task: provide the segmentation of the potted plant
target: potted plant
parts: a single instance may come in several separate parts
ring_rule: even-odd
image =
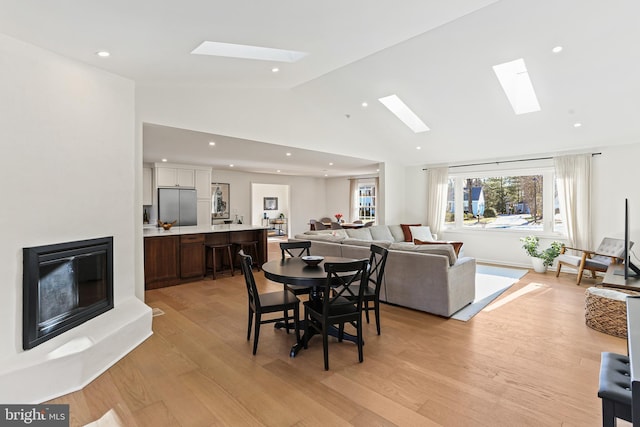
[[[536,236],[527,236],[520,239],[523,243],[523,247],[529,256],[532,257],[532,263],[535,271],[541,273],[546,272],[547,268],[552,265],[556,257],[560,254],[562,247],[562,243],[554,240],[546,250],[540,250],[539,245],[539,238]]]

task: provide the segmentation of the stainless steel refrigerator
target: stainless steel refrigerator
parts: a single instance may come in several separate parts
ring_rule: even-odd
[[[190,226],[197,225],[197,198],[195,189],[175,188],[160,188],[158,191],[158,219],[164,222],[170,222],[177,220],[176,226]]]

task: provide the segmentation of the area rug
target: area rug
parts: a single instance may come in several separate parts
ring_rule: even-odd
[[[477,265],[476,272],[476,295],[475,299],[470,305],[466,306],[450,317],[454,319],[462,321],[467,321],[478,313],[509,288],[528,272],[524,269],[507,268],[481,265]]]

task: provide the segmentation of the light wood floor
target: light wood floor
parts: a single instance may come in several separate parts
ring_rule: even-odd
[[[266,324],[262,327],[257,356],[251,355],[251,342],[246,341],[246,291],[242,275],[222,277],[146,292],[147,303],[166,312],[153,320],[154,335],[81,391],[55,399],[52,403],[70,403],[71,425],[83,425],[114,409],[127,426],[349,426],[601,426],[601,411],[597,391],[600,352],[607,351],[626,353],[626,341],[589,329],[584,322],[584,290],[596,282],[586,278],[581,286],[574,285],[574,275],[529,273],[491,305],[493,309],[483,311],[466,323],[384,304],[382,308],[382,336],[376,336],[374,323],[365,326],[364,364],[358,364],[356,345],[329,340],[330,372],[323,371],[321,338],[317,337],[295,359],[287,356],[295,337]],[[262,291],[281,290],[281,285],[267,282],[261,272],[254,274]]]

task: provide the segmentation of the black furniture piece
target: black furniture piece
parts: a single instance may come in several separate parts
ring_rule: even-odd
[[[252,268],[253,262],[250,256],[245,254],[241,249],[239,255],[241,258],[241,265],[245,280],[248,294],[248,319],[247,340],[250,339],[252,325],[255,315],[255,325],[253,349],[253,354],[256,355],[261,324],[284,321],[287,333],[289,333],[289,310],[293,310],[294,327],[296,335],[296,341],[301,342],[299,331],[299,304],[300,300],[290,291],[274,292],[259,294],[256,285]],[[262,314],[283,312],[283,316],[278,318],[262,319]]]
[[[296,257],[309,256],[310,254],[311,241],[300,241],[298,242],[284,242],[280,243],[281,255],[283,256],[280,258],[284,261],[287,256],[292,257]],[[285,288],[297,295],[309,294],[311,292],[311,288],[307,286],[293,285],[285,283]]]
[[[217,263],[216,250],[223,250],[223,256],[226,251],[228,258],[229,268],[233,277],[234,271],[232,251],[231,246],[232,248],[232,243],[223,243],[221,244],[205,244],[206,251],[211,253],[212,267],[212,279],[215,280],[216,278]]]
[[[262,265],[262,269],[266,278],[272,281],[284,284],[290,284],[309,287],[311,289],[310,296],[310,300],[321,300],[321,293],[320,289],[323,288],[326,282],[326,274],[324,270],[324,264],[332,262],[344,262],[355,261],[351,258],[333,257],[324,257],[324,260],[317,266],[308,266],[301,258],[295,257],[279,260],[272,260]],[[306,330],[306,335],[302,337],[302,341],[295,344],[291,347],[290,357],[295,357],[303,347],[302,342],[316,333],[316,329]],[[347,333],[343,333],[343,340],[350,341],[356,343],[357,337]],[[329,334],[337,337],[339,332],[337,328],[329,327]],[[349,276],[351,272],[346,272],[337,274],[340,275]],[[286,327],[284,323],[280,324],[276,323],[276,327]],[[341,283],[334,283],[337,286]]]
[[[385,267],[388,254],[388,249],[376,245],[371,245],[371,252],[369,261],[370,265],[369,271],[368,284],[364,290],[363,301],[363,309],[365,310],[366,320],[369,324],[369,310],[373,307],[376,321],[377,334],[380,335],[381,331],[380,326],[380,298],[379,300],[380,291],[384,278]]]
[[[359,363],[363,362],[362,314],[364,289],[367,285],[368,277],[369,261],[366,259],[340,263],[328,262],[324,263],[324,270],[327,274],[321,299],[317,298],[304,302],[305,322],[305,331],[303,344],[306,349],[310,337],[309,330],[314,329],[323,336],[324,369],[329,370],[328,351],[328,338],[330,326],[338,325],[338,342],[342,341],[344,337],[344,330],[345,324],[350,324],[356,328],[357,334],[356,342],[358,349]]]
[[[240,241],[232,243],[238,247],[238,254],[241,250],[246,255],[251,255],[253,262],[252,267],[256,267],[259,271],[261,269],[259,261],[258,248],[258,241]]]
[[[617,423],[615,418],[620,418],[632,423],[632,400],[630,366],[629,357],[615,353],[603,352],[601,356],[598,397],[602,399],[602,423],[603,427],[615,427]]]

